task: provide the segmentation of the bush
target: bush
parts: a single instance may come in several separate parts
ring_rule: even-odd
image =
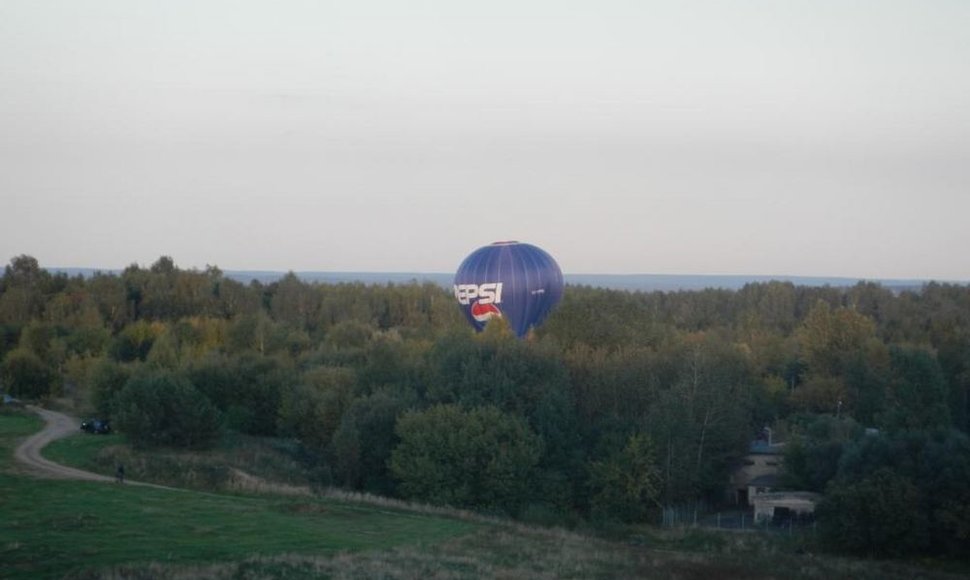
[[[840,461],[838,477],[828,486],[826,499],[819,507],[818,516],[821,530],[831,545],[839,550],[872,555],[942,554],[965,559],[970,557],[967,547],[970,530],[970,439],[958,430],[905,431],[892,434],[863,437],[848,446]]]
[[[503,413],[494,407],[481,407],[466,412],[454,405],[440,405],[426,411],[405,413],[397,422],[396,432],[402,441],[390,455],[393,475],[401,481],[400,490],[405,497],[440,504],[516,514],[520,507],[528,503],[541,453],[541,441],[520,418]]]
[[[883,468],[860,480],[849,482],[835,482],[829,486],[827,496],[818,508],[818,516],[823,523],[822,530],[824,540],[832,549],[871,556],[883,556],[914,553],[925,548],[928,540],[926,520],[919,507],[919,491],[912,482],[888,469]]]
[[[101,358],[89,371],[88,380],[91,391],[92,403],[99,417],[107,419],[113,418],[117,395],[123,390],[130,377],[130,372],[127,367],[106,358]]]
[[[24,348],[17,348],[7,354],[0,369],[0,377],[3,386],[12,396],[27,398],[41,398],[50,394],[54,379],[54,375],[44,362],[34,353]]]
[[[220,432],[219,413],[209,400],[186,379],[168,371],[156,371],[131,378],[117,397],[115,406],[116,426],[129,437],[132,444],[138,447],[168,446],[190,448],[199,448],[211,445]]]
[[[658,499],[662,484],[660,470],[657,464],[654,444],[648,436],[642,434],[630,435],[624,448],[611,456],[608,460],[594,463],[590,466],[591,511],[595,519],[600,520],[605,519],[629,522],[643,521],[651,509],[660,507]]]

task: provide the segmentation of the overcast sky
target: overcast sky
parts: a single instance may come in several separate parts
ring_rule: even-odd
[[[0,262],[26,252],[46,266],[122,267],[171,255],[179,266],[237,269],[448,272],[480,245],[507,238],[528,241],[549,250],[567,273],[756,274],[970,279],[970,3],[965,0],[565,1],[262,1],[0,0]]]

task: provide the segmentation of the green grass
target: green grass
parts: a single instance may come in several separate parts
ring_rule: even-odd
[[[113,475],[113,468],[102,459],[103,451],[107,447],[126,444],[126,438],[121,434],[101,435],[90,435],[84,434],[54,441],[43,449],[44,457],[61,464],[70,465],[82,469],[102,473],[108,475]]]
[[[507,525],[503,526],[483,526],[474,532],[435,543],[400,545],[390,549],[346,552],[327,557],[294,555],[255,557],[240,561],[200,565],[156,564],[145,567],[119,567],[108,571],[105,578],[150,578],[154,580],[177,580],[203,578],[232,580],[278,578],[311,580],[318,578],[455,579],[502,578],[531,580],[641,578],[676,580],[708,579],[729,580],[811,579],[816,580],[854,579],[863,580],[957,579],[967,577],[890,561],[870,561],[770,552],[752,553],[741,545],[736,553],[731,547],[737,540],[750,538],[752,534],[727,534],[724,549],[716,554],[647,549],[556,530]]]
[[[963,567],[948,572],[938,565],[840,558],[819,554],[809,545],[787,538],[754,533],[713,532],[695,529],[663,530],[646,525],[620,529],[611,540],[558,530],[402,509],[389,500],[372,504],[308,497],[237,495],[162,490],[124,485],[34,479],[11,471],[10,452],[18,439],[41,428],[41,421],[32,415],[0,413],[0,578],[38,578],[53,577],[178,579],[335,578],[570,578],[759,579],[784,578],[830,580],[841,578],[868,579],[949,578],[966,577]],[[109,460],[127,449],[119,436],[76,436],[54,444],[45,455],[55,460],[111,472]]]
[[[35,414],[24,411],[8,410],[0,408],[0,467],[6,468],[11,462],[11,454],[17,440],[40,430],[44,423],[42,419]]]
[[[171,491],[123,485],[35,479],[5,471],[0,476],[0,575],[12,578],[54,577],[123,564],[218,562],[272,555],[295,554],[326,556],[340,552],[388,548],[404,544],[436,542],[473,531],[478,525],[457,519],[316,499],[221,495],[182,491]],[[37,430],[42,423],[34,417],[4,414],[0,416],[0,443],[3,467],[10,467],[10,453],[17,439]],[[83,437],[81,447],[89,450]]]
[[[124,464],[128,478],[137,481],[146,481],[174,487],[211,491],[238,491],[240,487],[232,470],[238,470],[268,483],[308,488],[311,482],[304,467],[293,456],[292,450],[286,448],[282,441],[230,433],[225,435],[213,449],[202,451],[191,451],[168,449],[136,450],[127,445],[126,437],[118,434],[106,435],[81,435],[56,441],[44,448],[44,456],[59,463],[106,475],[113,476],[117,465]]]

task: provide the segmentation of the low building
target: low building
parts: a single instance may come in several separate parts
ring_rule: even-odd
[[[750,501],[753,495],[772,491],[776,487],[783,454],[784,444],[773,444],[769,439],[760,439],[751,443],[748,454],[743,457],[730,476],[727,492],[728,501],[738,506],[747,507],[751,505]]]
[[[785,521],[795,518],[813,517],[816,505],[821,497],[818,493],[800,491],[782,491],[761,493],[752,498],[751,502],[754,507],[754,521],[761,524],[779,520]]]
[[[757,497],[764,494],[774,492],[778,486],[779,478],[778,473],[770,473],[756,477],[748,482],[748,488],[747,497],[749,504],[753,505],[753,500]]]

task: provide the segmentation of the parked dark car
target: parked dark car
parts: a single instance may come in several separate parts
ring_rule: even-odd
[[[110,422],[106,420],[94,419],[86,420],[81,422],[81,430],[88,433],[97,434],[107,434],[111,432]]]

